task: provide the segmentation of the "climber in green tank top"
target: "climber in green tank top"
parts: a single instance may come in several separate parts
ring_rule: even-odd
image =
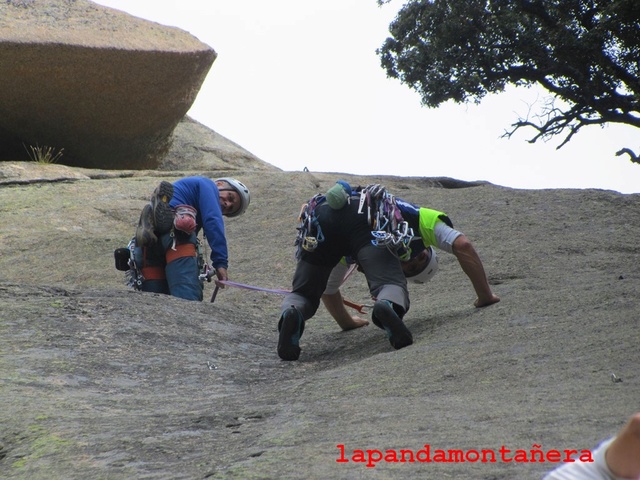
[[[445,212],[418,206],[396,197],[396,203],[400,210],[403,218],[413,230],[416,238],[410,244],[411,249],[410,258],[401,262],[403,272],[410,283],[423,284],[429,281],[438,270],[437,252],[433,247],[455,255],[464,273],[468,276],[477,295],[474,306],[478,308],[498,303],[501,299],[492,292],[481,260],[471,241],[461,232],[453,228],[453,224]],[[322,298],[324,306],[344,331],[368,325],[368,321],[347,311],[343,302],[339,287],[348,269],[347,263],[342,262],[334,268]]]

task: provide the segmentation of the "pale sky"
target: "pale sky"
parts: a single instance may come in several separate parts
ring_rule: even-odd
[[[388,36],[388,26],[403,2],[397,1],[379,8],[374,0],[96,0],[101,4],[162,24],[179,27],[213,48],[218,55],[188,115],[268,162],[286,171],[303,170],[359,174],[433,177],[442,176],[465,180],[480,180],[515,188],[598,188],[640,194],[640,165],[630,163],[628,155],[617,157],[614,153],[624,146],[640,151],[640,130],[627,126],[590,127],[583,130],[558,151],[559,139],[533,145],[526,142],[535,132],[523,130],[510,139],[500,138],[511,123],[527,113],[530,104],[544,99],[544,90],[511,89],[506,93],[486,98],[479,106],[448,104],[433,110],[421,106],[418,94],[393,79],[388,79],[375,52]]]

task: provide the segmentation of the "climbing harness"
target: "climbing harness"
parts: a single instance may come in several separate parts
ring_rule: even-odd
[[[143,282],[147,280],[165,280],[164,266],[149,267],[144,265],[144,248],[137,245],[136,237],[132,237],[126,248],[119,248],[114,251],[116,269],[125,272],[125,285],[136,290],[141,290]],[[172,238],[172,244],[166,253],[167,262],[184,257],[196,257],[199,274],[199,280],[203,285],[205,281],[210,282],[215,273],[215,269],[206,262],[206,244],[205,239],[196,238],[196,244],[188,243],[180,244],[176,243],[175,233],[173,229],[170,234]]]
[[[203,231],[203,236],[202,241],[197,238],[197,242],[196,247],[198,260],[199,280],[203,285],[205,281],[210,283],[212,278],[215,274],[215,268],[211,267],[206,260],[206,237]]]
[[[409,243],[414,239],[414,231],[403,218],[400,209],[397,205],[395,196],[387,192],[385,187],[379,184],[372,184],[363,188],[360,192],[359,208],[358,213],[364,214],[365,205],[368,220],[373,238],[370,242],[377,247],[385,247],[402,260],[409,259],[410,255]]]
[[[374,246],[386,248],[402,260],[407,260],[410,256],[409,244],[415,236],[413,230],[403,218],[395,196],[389,193],[383,185],[377,184],[371,184],[355,190],[359,193],[358,214],[366,214],[373,238],[371,241]],[[300,259],[302,251],[313,252],[325,239],[321,227],[315,214],[316,207],[327,200],[327,196],[323,194],[317,194],[303,205],[298,218],[299,224],[297,228],[298,232],[295,244],[296,248],[296,258]],[[331,190],[337,189],[341,194],[340,188],[345,188],[346,182],[339,182]],[[343,205],[339,203],[334,208]]]
[[[303,204],[298,218],[299,224],[297,228],[298,232],[295,242],[296,250],[296,259],[300,259],[303,249],[304,251],[313,252],[325,239],[323,233],[315,213],[315,208],[327,199],[323,194],[317,194],[306,203]]]
[[[137,254],[139,251],[141,254],[141,248],[137,247],[135,236],[129,242],[126,248],[119,248],[114,251],[115,265],[116,269],[125,272],[125,283],[128,287],[140,290],[144,278],[136,260]],[[143,256],[139,255],[141,261]]]
[[[127,247],[130,254],[129,263],[130,269],[125,273],[127,287],[128,286],[140,291],[144,277],[141,270],[135,258],[137,257],[136,253],[142,252],[142,247],[137,247],[135,236],[130,241]]]

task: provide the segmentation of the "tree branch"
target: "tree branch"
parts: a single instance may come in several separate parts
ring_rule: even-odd
[[[640,164],[640,155],[636,155],[631,149],[627,148],[622,148],[622,149],[617,152],[616,151],[616,156],[620,156],[626,153],[629,155],[631,163],[635,163]]]

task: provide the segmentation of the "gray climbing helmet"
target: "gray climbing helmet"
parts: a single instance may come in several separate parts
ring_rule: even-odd
[[[431,280],[438,270],[438,262],[437,255],[435,249],[431,246],[429,246],[430,252],[430,258],[424,269],[419,273],[413,276],[406,278],[411,282],[419,284],[424,284]]]
[[[216,178],[214,182],[224,182],[228,184],[234,192],[235,191],[239,195],[241,204],[238,210],[230,214],[225,215],[228,217],[234,217],[243,214],[246,210],[250,203],[250,193],[247,187],[241,182],[233,178],[229,177]]]

